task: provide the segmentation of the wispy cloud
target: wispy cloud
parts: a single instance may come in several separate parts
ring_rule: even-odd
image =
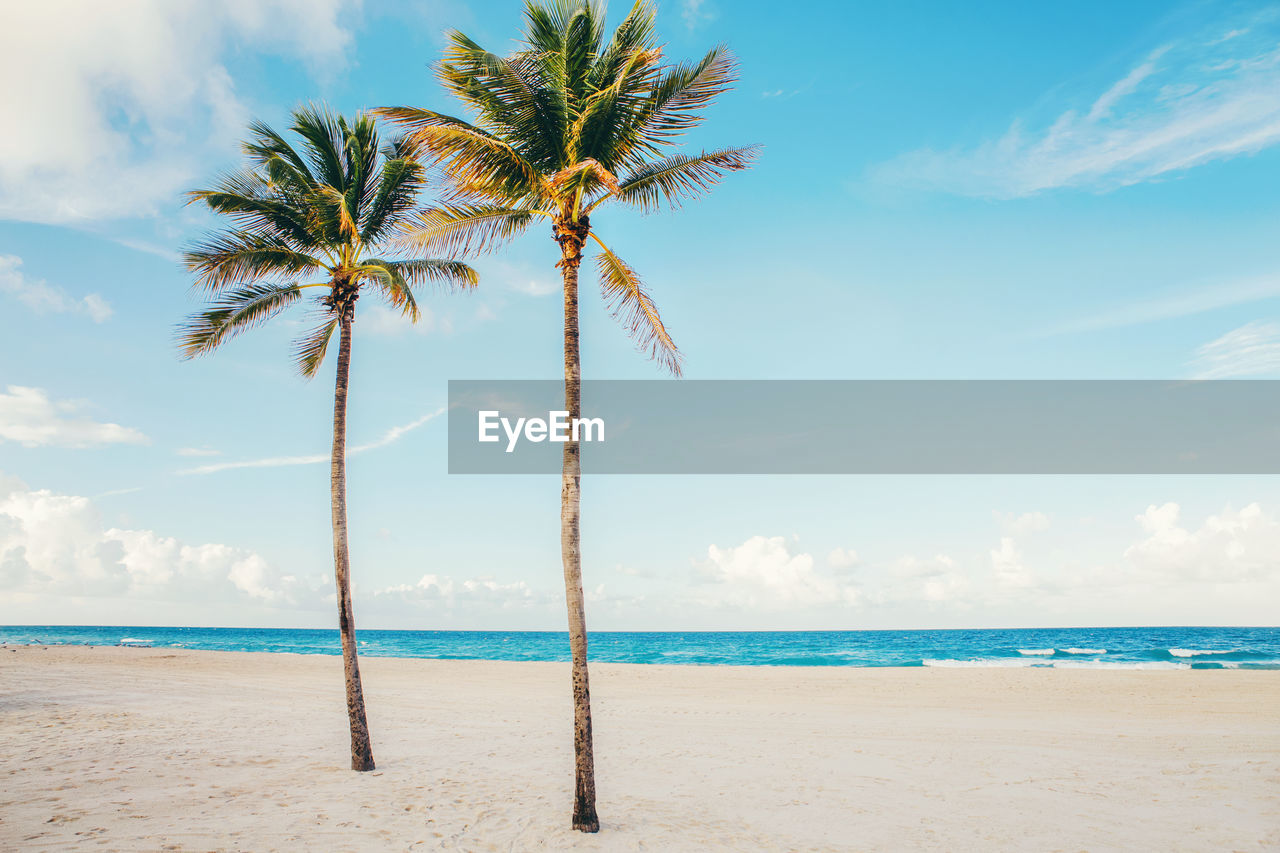
[[[94,500],[108,497],[119,496],[136,493],[142,491],[142,487],[128,487],[105,491],[97,495],[93,496]]]
[[[0,442],[12,441],[31,448],[46,446],[74,448],[83,448],[112,444],[148,444],[150,440],[138,430],[113,423],[98,422],[79,412],[87,404],[78,400],[54,401],[43,389],[9,385],[6,393],[0,393]]]
[[[143,253],[152,255],[177,264],[182,256],[180,252],[170,247],[159,245],[150,241],[118,236],[109,236],[108,238],[119,245]]]
[[[440,316],[424,305],[420,306],[418,321],[414,322],[400,311],[385,306],[375,304],[360,312],[355,327],[357,332],[386,336],[398,336],[406,334],[424,335],[434,333],[450,334],[453,330],[452,318],[445,316]]]
[[[1255,376],[1280,375],[1280,323],[1268,322],[1252,322],[1233,330],[1197,349],[1192,365],[1194,379],[1218,379]]]
[[[175,451],[176,455],[187,457],[204,457],[221,455],[219,450],[203,447],[200,448],[190,447],[182,448]]]
[[[1047,515],[1038,511],[1029,512],[1018,514],[993,511],[993,517],[1005,533],[1009,535],[1022,535],[1047,530],[1051,524]]]
[[[262,459],[215,463],[177,471],[178,474],[189,475],[209,474],[232,469],[280,467],[326,463],[330,461],[330,453],[270,457]],[[365,444],[348,447],[347,457],[393,444],[408,433],[442,415],[448,410],[446,406],[408,423],[388,429],[381,437]]]
[[[79,298],[71,296],[63,290],[44,281],[26,276],[22,270],[23,261],[18,256],[0,255],[0,292],[12,296],[37,313],[74,313],[86,315],[96,323],[102,323],[113,315],[113,311],[107,301],[94,292]]]
[[[1245,279],[1204,288],[1175,291],[1111,308],[1085,318],[1065,323],[1048,330],[1047,334],[1063,334],[1131,326],[1203,313],[1218,309],[1280,297],[1280,274]]]
[[[715,18],[715,14],[707,7],[706,0],[683,0],[681,15],[688,30],[692,31]]]
[[[1068,108],[1040,127],[1031,119],[1016,119],[1004,135],[971,149],[914,151],[877,168],[873,174],[886,181],[978,197],[1016,198],[1067,186],[1102,192],[1175,174],[1202,164],[1257,152],[1280,141],[1280,15],[1266,14],[1247,26],[1224,32],[1221,27],[1153,50],[1140,59],[1130,71],[1094,98],[1086,109]]]

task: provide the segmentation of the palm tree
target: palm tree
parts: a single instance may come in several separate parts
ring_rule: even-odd
[[[728,171],[746,168],[754,157],[755,147],[721,149],[691,154],[670,152],[682,134],[702,122],[702,111],[736,79],[734,60],[724,47],[713,48],[699,62],[666,65],[656,38],[653,6],[639,1],[606,42],[603,5],[585,0],[557,0],[549,3],[528,2],[523,44],[508,57],[493,55],[462,33],[451,31],[439,80],[475,114],[472,122],[426,109],[398,107],[376,111],[405,128],[409,140],[444,169],[454,187],[442,206],[420,213],[409,244],[419,250],[467,253],[486,250],[524,231],[534,221],[546,219],[560,248],[563,284],[565,408],[572,419],[581,415],[578,299],[579,269],[589,239],[598,244],[597,262],[606,301],[640,348],[674,376],[680,373],[681,357],[640,277],[593,232],[591,218],[607,204],[622,204],[649,211],[707,192]],[[597,832],[585,621],[580,558],[580,462],[577,442],[564,445],[561,502],[561,543],[571,649],[576,783],[572,825],[583,832]]]
[[[404,140],[395,140],[380,151],[374,118],[362,113],[351,122],[320,107],[308,106],[295,110],[291,129],[302,139],[301,153],[264,123],[253,123],[244,149],[249,167],[223,178],[214,189],[189,193],[190,202],[200,202],[233,223],[185,253],[186,266],[210,300],[208,309],[189,318],[180,328],[179,346],[185,359],[208,353],[241,332],[267,321],[303,298],[305,289],[316,288],[315,328],[295,342],[296,364],[305,378],[315,376],[336,329],[339,338],[334,405],[331,468],[331,502],[337,601],[351,739],[351,768],[361,772],[375,769],[359,671],[351,595],[346,503],[346,416],[352,333],[356,303],[364,290],[371,289],[413,321],[419,317],[413,287],[426,283],[473,288],[478,277],[470,267],[456,260],[383,258],[388,238],[407,222],[424,182],[425,168],[412,157]]]

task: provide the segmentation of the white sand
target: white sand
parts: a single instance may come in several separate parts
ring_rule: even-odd
[[[567,829],[572,774],[567,664],[363,659],[377,772],[349,772],[340,662],[336,657],[105,648],[0,648],[0,849],[9,850],[539,850],[1255,850],[1280,848],[1280,672],[732,668],[593,665],[601,834],[587,837]]]

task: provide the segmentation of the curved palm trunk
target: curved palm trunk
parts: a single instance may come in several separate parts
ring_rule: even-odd
[[[597,816],[587,655],[587,638],[580,553],[580,462],[578,441],[565,442],[563,453],[561,508],[561,545],[572,662],[571,671],[574,711],[575,787],[572,825],[574,829],[594,833],[600,829]],[[564,303],[564,361],[565,407],[571,420],[580,416],[580,369],[578,315],[578,271],[589,226],[585,219],[579,223],[556,223],[555,238],[561,244]]]
[[[352,318],[350,308],[341,312],[340,337],[335,394],[331,464],[331,499],[336,585],[339,621],[345,676],[346,697],[351,737],[351,767],[357,771],[369,771],[375,768],[368,728],[360,676],[350,587],[346,500],[345,456],[346,408],[349,376]]]

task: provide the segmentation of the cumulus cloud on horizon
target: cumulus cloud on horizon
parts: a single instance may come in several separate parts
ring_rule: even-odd
[[[1072,548],[1062,553],[1031,547],[1045,535],[1030,524],[1027,543],[1006,531],[987,552],[858,558],[856,571],[843,572],[828,559],[826,569],[795,538],[755,535],[733,546],[712,545],[683,570],[626,581],[615,591],[588,574],[587,596],[599,627],[654,629],[957,627],[978,624],[1166,624],[1256,624],[1280,592],[1280,518],[1256,502],[1187,521],[1179,503],[1154,503],[1128,520],[1129,536],[1095,560]],[[108,523],[98,499],[30,487],[0,472],[0,623],[23,621],[37,602],[44,621],[70,620],[72,613],[94,613],[97,623],[127,624],[133,612],[174,624],[200,624],[212,607],[253,619],[328,625],[333,605],[332,578],[327,561],[305,566],[275,564],[252,547],[226,542],[189,542],[146,527]],[[564,599],[557,572],[511,577],[477,573],[470,577],[403,567],[399,574],[419,578],[413,582],[361,581],[353,589],[365,627],[441,627],[543,630],[561,625]]]
[[[0,471],[0,599],[16,609],[0,608],[0,624],[15,620],[22,608],[13,601],[19,595],[44,601],[46,613],[66,599],[98,599],[100,618],[110,624],[112,609],[130,610],[132,604],[152,602],[153,618],[169,624],[198,624],[196,617],[215,606],[248,608],[247,613],[290,612],[315,614],[310,621],[327,624],[334,602],[333,578],[328,564],[310,567],[306,573],[274,565],[254,549],[223,543],[190,543],[151,529],[124,528],[108,524],[94,499],[28,487],[25,483]],[[428,573],[415,584],[353,585],[359,614],[385,620],[430,613],[434,616],[473,616],[542,608],[551,613],[563,601],[560,594],[534,592],[524,581],[503,583],[490,578],[457,578]]]
[[[247,600],[278,606],[317,605],[327,593],[323,578],[309,581],[273,571],[264,558],[251,550],[216,543],[188,544],[149,530],[125,529],[107,525],[91,498],[26,488],[25,484],[11,479],[0,483],[0,590],[75,597],[134,598],[196,602]]]

